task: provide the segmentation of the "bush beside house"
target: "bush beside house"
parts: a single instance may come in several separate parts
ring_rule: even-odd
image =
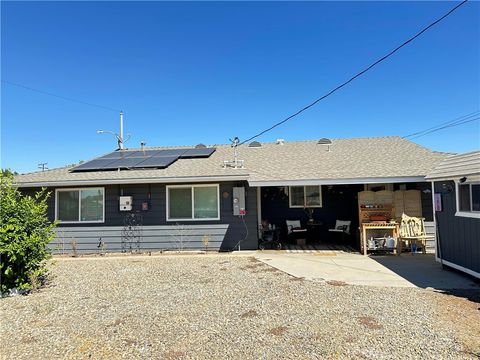
[[[50,255],[47,245],[55,236],[54,231],[55,223],[50,222],[47,217],[47,199],[49,195],[45,190],[40,191],[34,196],[23,196],[13,184],[13,174],[8,171],[2,171],[0,175],[0,282],[0,294],[12,289],[27,290],[35,287],[40,277],[46,273],[46,261]]]

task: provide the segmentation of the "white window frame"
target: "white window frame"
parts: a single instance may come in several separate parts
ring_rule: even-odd
[[[471,186],[474,185],[480,185],[480,181],[475,180],[475,181],[460,183],[460,181],[455,182],[456,186],[456,190],[455,194],[456,198],[456,211],[455,216],[464,217],[476,218],[480,218],[480,211],[460,211],[460,193],[459,189],[461,185],[469,185],[470,187],[470,206],[471,210],[473,208],[472,199],[472,191]]]
[[[59,221],[63,224],[94,223],[105,223],[105,187],[83,187],[81,188],[63,188],[55,190],[55,221]],[[93,220],[81,221],[81,190],[102,190],[103,197],[102,202],[103,207],[102,210],[102,220]],[[65,192],[69,191],[79,191],[79,202],[78,221],[63,221],[58,218],[58,202],[59,198],[58,193],[61,192]]]
[[[220,189],[219,184],[197,184],[193,185],[166,185],[166,221],[172,222],[181,221],[213,221],[220,220]],[[194,188],[201,188],[204,187],[215,187],[217,191],[217,212],[218,216],[214,218],[194,218]],[[169,209],[170,200],[169,197],[169,188],[191,188],[192,206],[192,218],[173,218],[175,219],[170,218]]]
[[[319,208],[323,207],[322,190],[322,186],[320,185],[292,185],[293,186],[289,186],[289,207],[292,208]],[[318,186],[319,190],[320,205],[307,205],[306,202],[306,187],[309,186]],[[303,186],[304,192],[304,194],[303,205],[292,205],[291,198],[292,200],[291,193],[291,188],[294,187],[301,187]]]

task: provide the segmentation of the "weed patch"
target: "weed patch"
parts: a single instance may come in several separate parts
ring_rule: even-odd
[[[334,280],[330,280],[325,282],[328,284],[334,286],[344,286],[349,285],[343,281]]]
[[[242,314],[241,317],[242,318],[250,318],[258,316],[258,313],[254,310],[248,310],[248,311]]]
[[[366,327],[373,330],[378,330],[383,328],[383,327],[374,317],[370,316],[362,316],[357,318],[360,323]]]
[[[284,326],[280,326],[273,328],[269,330],[269,334],[275,335],[277,336],[282,335],[286,332],[288,328]]]

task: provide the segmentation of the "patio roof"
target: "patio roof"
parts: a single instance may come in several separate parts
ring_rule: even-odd
[[[448,156],[433,169],[426,177],[428,179],[449,179],[458,178],[466,176],[480,176],[480,151],[471,152],[462,154]]]

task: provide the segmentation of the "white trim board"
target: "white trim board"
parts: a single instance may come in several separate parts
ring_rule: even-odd
[[[190,183],[236,181],[248,181],[250,186],[255,187],[308,185],[337,185],[360,184],[391,183],[427,182],[424,176],[392,177],[359,178],[337,179],[315,179],[293,180],[248,180],[249,174],[237,175],[190,177],[152,178],[102,179],[65,180],[55,181],[48,181],[26,182],[17,183],[14,185],[20,188],[41,187],[84,186],[98,186],[122,184],[152,184],[163,183],[167,184],[178,183]]]
[[[455,216],[459,217],[463,217],[474,218],[480,219],[480,212],[472,212],[460,211],[456,211]]]
[[[474,271],[469,269],[453,263],[446,260],[443,260],[439,258],[438,257],[437,262],[443,263],[443,264],[455,269],[458,270],[462,271],[470,275],[480,279],[480,273],[478,273]]]
[[[226,181],[244,181],[248,179],[248,175],[224,175],[226,176],[184,177],[160,178],[138,178],[116,179],[106,179],[84,180],[71,180],[55,181],[33,182],[25,182],[13,184],[19,188],[42,187],[51,187],[74,186],[88,186],[93,185],[98,186],[122,184],[152,184],[163,183],[167,184],[178,183],[221,182]]]
[[[437,177],[432,177],[426,176],[426,180],[429,181],[435,182],[452,181],[458,181],[462,178],[466,176],[469,181],[480,181],[480,174],[476,173],[475,174],[471,174],[465,173],[465,175],[451,175],[453,176],[444,175]]]
[[[101,225],[95,226],[90,226],[89,227],[87,223],[86,226],[60,226],[54,229],[57,232],[80,232],[78,231],[87,232],[110,231],[122,231],[124,228],[124,226],[105,226]],[[180,225],[186,229],[208,228],[209,229],[227,229],[229,226],[229,224],[222,224],[215,223],[211,224],[182,224]],[[178,229],[178,224],[169,224],[167,225],[143,225],[142,228],[144,230],[173,230]]]
[[[409,177],[385,177],[363,178],[337,179],[316,179],[294,180],[278,180],[268,181],[270,180],[255,181],[247,180],[250,186],[266,187],[271,186],[284,186],[307,185],[338,185],[359,184],[390,183],[397,183],[420,182],[427,182],[424,176],[411,176]]]

